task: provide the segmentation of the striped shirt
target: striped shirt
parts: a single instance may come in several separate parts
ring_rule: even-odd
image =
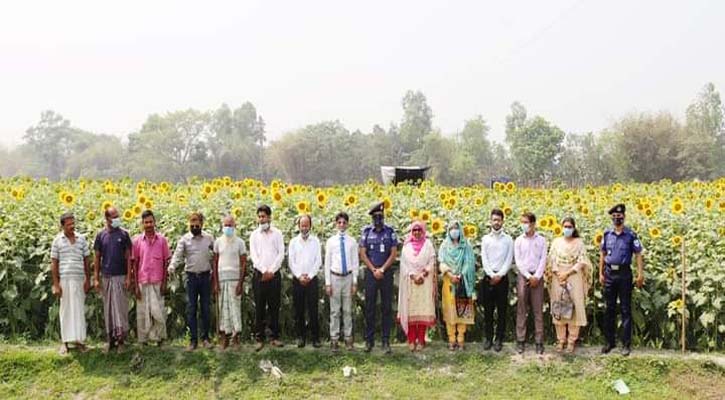
[[[57,260],[59,265],[59,273],[61,278],[85,278],[85,269],[84,258],[90,256],[89,244],[84,236],[74,231],[75,239],[73,245],[63,232],[60,232],[53,240],[51,248],[51,258]]]

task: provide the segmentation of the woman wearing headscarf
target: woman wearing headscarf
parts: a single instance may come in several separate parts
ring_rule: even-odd
[[[436,290],[437,288],[435,266],[436,255],[433,243],[426,236],[425,224],[419,220],[411,223],[410,232],[403,245],[400,262],[401,267],[400,274],[397,318],[403,330],[407,335],[410,351],[417,351],[425,347],[425,336],[427,328],[435,325],[435,300],[437,296]]]
[[[591,278],[591,264],[583,241],[580,237],[573,218],[567,217],[562,220],[563,232],[563,237],[556,238],[552,243],[549,258],[552,274],[552,279],[550,289],[550,298],[552,302],[552,311],[554,302],[562,299],[562,294],[566,289],[573,304],[573,312],[570,318],[553,318],[553,323],[555,327],[558,342],[557,351],[562,352],[565,348],[568,353],[574,352],[580,328],[587,325],[586,311],[585,306]]]
[[[439,258],[442,277],[442,304],[443,318],[446,324],[450,350],[463,349],[465,334],[468,325],[474,324],[475,276],[475,258],[473,250],[469,242],[462,235],[460,222],[453,220],[448,226],[445,239],[439,250]]]

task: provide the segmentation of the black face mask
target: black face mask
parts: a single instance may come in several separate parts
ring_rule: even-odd
[[[197,236],[201,235],[202,231],[201,227],[199,226],[194,226],[190,228],[190,232],[195,236]]]
[[[374,225],[377,226],[382,226],[384,222],[384,218],[383,215],[374,215],[372,219]]]
[[[615,217],[617,218],[612,218],[613,223],[615,226],[619,226],[623,224],[624,222],[624,218],[622,217]]]

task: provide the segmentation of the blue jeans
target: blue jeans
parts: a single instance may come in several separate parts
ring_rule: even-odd
[[[201,305],[202,335],[202,340],[209,340],[210,322],[210,308],[211,286],[210,271],[199,273],[187,273],[186,290],[188,303],[187,304],[187,323],[190,331],[191,339],[191,344],[198,344],[197,327],[197,303],[200,299]]]

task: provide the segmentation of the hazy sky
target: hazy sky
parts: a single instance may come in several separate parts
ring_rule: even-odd
[[[250,100],[267,122],[268,137],[273,139],[283,133],[321,120],[338,119],[349,129],[369,132],[375,123],[386,126],[401,119],[401,98],[407,89],[422,90],[434,112],[434,125],[449,134],[461,129],[465,120],[479,114],[489,121],[494,139],[503,140],[505,117],[513,100],[523,102],[531,115],[540,114],[568,132],[598,131],[628,111],[670,110],[679,116],[705,83],[711,80],[721,92],[725,92],[725,1],[604,1],[586,0],[433,2],[417,1],[237,1],[231,2],[138,1],[110,2],[92,1],[22,1],[3,2],[0,6],[0,144],[18,145],[26,128],[36,123],[42,110],[53,109],[71,121],[74,126],[99,133],[125,135],[140,128],[147,115],[191,107],[204,110],[216,108],[224,101],[234,108]]]

